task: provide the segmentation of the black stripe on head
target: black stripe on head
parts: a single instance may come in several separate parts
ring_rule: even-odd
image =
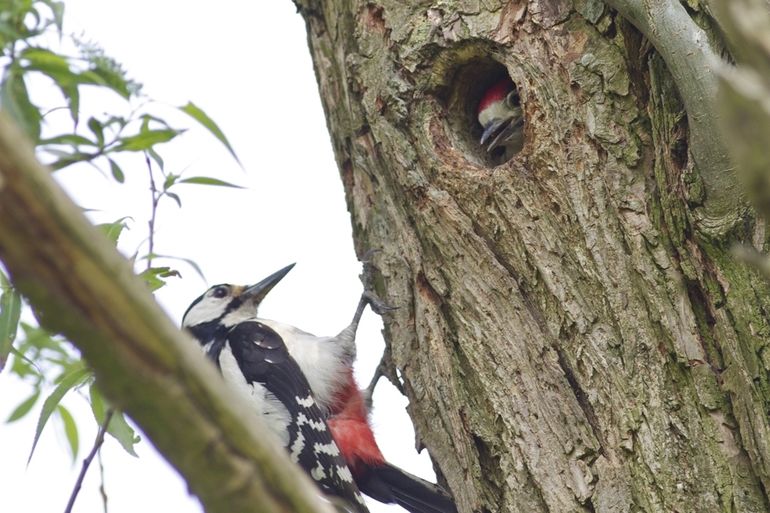
[[[226,287],[232,291],[232,286],[228,284],[218,284],[208,288],[205,292],[194,300],[188,307],[185,311],[182,317],[182,325],[184,324],[184,320],[187,316],[189,312],[209,294],[209,292],[219,287]],[[231,311],[237,308],[243,302],[238,298],[233,298],[237,301],[230,300],[232,301],[227,305],[224,316]]]
[[[207,344],[215,338],[218,330],[222,327],[220,323],[220,319],[215,319],[213,320],[202,323],[186,328],[199,342],[202,345]]]

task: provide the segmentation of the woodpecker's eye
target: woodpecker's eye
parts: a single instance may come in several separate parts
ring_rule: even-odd
[[[227,287],[223,286],[218,286],[213,290],[212,295],[213,297],[218,298],[222,298],[226,297],[229,293],[229,289]]]

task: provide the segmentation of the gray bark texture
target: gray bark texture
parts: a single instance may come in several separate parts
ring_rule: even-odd
[[[735,244],[766,250],[766,226],[746,204],[733,177],[721,186],[695,149],[685,108],[698,98],[681,99],[671,68],[682,48],[669,47],[665,58],[641,31],[694,26],[718,56],[724,52],[712,11],[698,2],[640,2],[662,17],[667,12],[649,7],[662,3],[690,19],[658,26],[653,15],[639,28],[598,0],[448,0],[440,2],[376,0],[296,0],[308,28],[308,39],[360,256],[374,248],[375,289],[388,303],[401,307],[384,319],[391,379],[399,379],[408,397],[420,445],[427,447],[462,512],[770,512],[770,287],[757,270],[732,256]],[[511,160],[495,166],[477,144],[476,106],[483,91],[507,72],[519,87],[526,119],[524,149]],[[723,145],[713,122],[700,121],[699,145]]]

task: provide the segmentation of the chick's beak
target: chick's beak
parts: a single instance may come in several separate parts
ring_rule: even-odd
[[[296,265],[293,263],[265,278],[259,282],[253,285],[248,287],[242,292],[241,297],[244,300],[248,300],[258,306],[274,286],[278,284],[285,275]]]
[[[487,149],[489,152],[512,141],[520,139],[522,134],[524,121],[520,109],[516,109],[508,117],[491,120],[485,127],[479,143],[483,146],[489,141]]]
[[[481,138],[479,142],[483,146],[490,137],[502,126],[507,122],[510,121],[510,117],[506,119],[494,119],[489,122],[484,128]]]

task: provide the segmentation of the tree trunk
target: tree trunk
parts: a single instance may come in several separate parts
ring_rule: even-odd
[[[674,81],[683,75],[632,24],[597,0],[394,2],[383,0],[296,0],[308,26],[309,43],[360,254],[375,248],[376,288],[387,302],[401,307],[384,319],[392,370],[398,369],[421,443],[427,447],[463,512],[764,512],[770,510],[770,344],[770,286],[751,268],[735,260],[730,250],[736,241],[765,249],[765,227],[740,200],[734,177],[716,185],[695,153],[693,130]],[[520,89],[526,120],[524,149],[509,162],[497,163],[479,147],[476,107],[483,91],[507,72]],[[714,21],[696,0],[688,0],[687,11],[676,1],[674,7],[703,29],[719,52]],[[726,197],[730,208],[708,208]]]

